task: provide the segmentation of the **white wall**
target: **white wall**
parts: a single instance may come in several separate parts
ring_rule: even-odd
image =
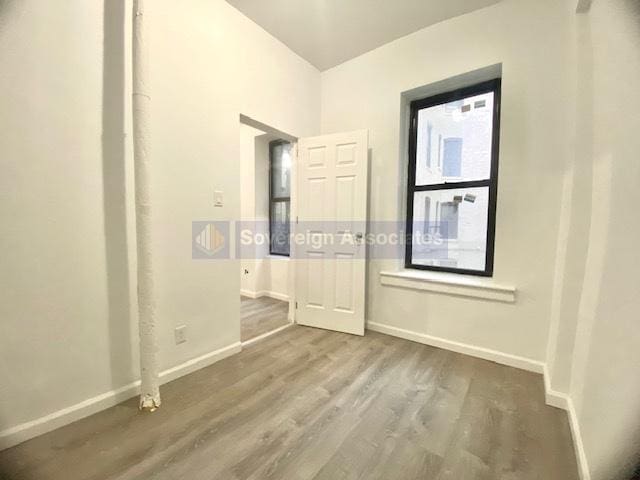
[[[126,98],[130,94],[129,79],[123,70],[129,49],[122,39],[130,36],[129,6],[118,7],[119,2],[106,2],[108,16],[103,23],[103,2],[80,0],[53,2],[26,0],[0,3],[0,144],[1,155],[0,201],[2,265],[0,269],[0,432],[128,384],[138,376],[136,325],[129,313],[134,296],[130,206],[130,148],[122,133],[130,131]],[[191,259],[191,220],[234,220],[240,215],[239,118],[240,112],[295,135],[312,135],[319,131],[319,72],[222,0],[192,0],[180,3],[158,0],[147,5],[151,52],[153,234],[161,368],[165,369],[239,341],[239,261],[195,261]],[[176,346],[173,337],[174,326],[186,323],[188,343]],[[213,189],[224,190],[225,207],[213,209]]]
[[[265,236],[269,234],[269,171],[270,161],[269,142],[280,139],[276,135],[263,132],[246,125],[241,125],[241,151],[240,155],[241,171],[241,219],[248,227],[261,231],[255,232]],[[265,243],[251,248],[245,248],[242,252],[252,251],[249,256],[241,260],[241,292],[250,296],[267,294],[282,299],[286,299],[290,296],[288,292],[289,258],[269,255],[269,245]]]
[[[2,225],[0,282],[0,430],[26,422],[130,382],[137,374],[136,336],[130,327],[130,288],[127,208],[125,200],[124,81],[124,6],[107,5],[107,22],[103,22],[103,4],[97,1],[41,2],[41,0],[1,2],[0,11],[0,124],[0,221]]]
[[[513,286],[518,289],[517,302],[512,305],[428,293],[380,285],[378,271],[399,269],[403,259],[373,261],[369,267],[367,320],[374,322],[539,361],[544,360],[549,321],[563,169],[570,150],[563,128],[573,114],[570,110],[569,51],[567,24],[573,16],[573,9],[554,0],[505,0],[499,4],[435,25],[393,42],[322,73],[322,133],[364,128],[369,128],[371,153],[370,220],[404,220],[405,193],[396,187],[406,185],[406,169],[401,152],[405,149],[400,125],[402,92],[501,62],[503,75],[499,180],[494,282]]]
[[[239,265],[237,261],[222,262],[192,261],[190,257],[190,223],[192,219],[233,220],[240,215],[239,168],[239,112],[295,135],[310,135],[317,127],[319,78],[316,70],[223,1],[191,0],[186,8],[176,8],[175,2],[163,0],[151,10],[152,79],[154,152],[157,164],[155,184],[162,195],[158,197],[155,222],[155,248],[158,258],[158,291],[160,316],[170,325],[174,322],[187,322],[193,342],[191,348],[198,354],[237,341],[239,336]],[[185,360],[185,354],[174,346],[172,327],[161,331],[160,350],[165,352],[167,363]],[[226,205],[221,209],[212,208],[213,188],[224,191]]]
[[[286,257],[271,256],[269,259],[269,281],[268,290],[273,297],[285,300],[289,298],[289,259]]]
[[[592,480],[627,479],[631,468],[640,462],[640,330],[637,323],[640,306],[640,257],[637,252],[640,236],[638,216],[640,173],[638,127],[640,123],[640,91],[637,80],[640,76],[640,4],[631,0],[594,1],[589,13],[576,17],[574,46],[577,58],[577,96],[576,155],[566,174],[570,214],[565,219],[567,237],[559,240],[569,245],[558,287],[562,294],[558,303],[557,336],[550,338],[550,367],[552,388],[569,394],[581,435],[582,446]]]

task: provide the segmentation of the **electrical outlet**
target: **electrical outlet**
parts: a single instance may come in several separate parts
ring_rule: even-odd
[[[187,328],[185,324],[180,326],[176,327],[174,333],[175,339],[175,343],[176,345],[184,343],[187,341],[186,332]]]

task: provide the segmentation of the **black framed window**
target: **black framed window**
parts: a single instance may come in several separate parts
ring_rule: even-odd
[[[290,256],[290,244],[289,240],[290,228],[290,206],[291,172],[291,143],[281,140],[269,142],[270,158],[270,198],[269,213],[270,235],[270,255]]]
[[[501,79],[495,79],[415,101],[410,106],[409,165],[406,227],[407,231],[405,267],[484,276],[493,274],[498,163]]]

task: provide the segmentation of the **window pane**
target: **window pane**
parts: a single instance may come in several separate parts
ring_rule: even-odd
[[[285,255],[289,255],[290,251],[289,243],[290,221],[290,201],[280,201],[271,203],[270,233],[271,235],[271,253]]]
[[[440,225],[444,225],[446,228],[440,230],[441,235],[445,238],[454,240],[458,238],[459,212],[459,203],[454,201],[452,202],[444,202],[440,203],[440,217],[439,221]]]
[[[419,110],[418,115],[416,153],[416,185],[427,185],[455,181],[485,180],[490,178],[492,138],[494,92],[472,96],[464,99]]]
[[[462,147],[463,143],[462,138],[445,138],[443,146],[443,158],[442,173],[444,177],[461,177]]]
[[[489,187],[455,189],[418,192],[414,193],[413,220],[412,264],[457,268],[471,270],[484,271],[485,267]]]
[[[271,168],[271,196],[277,198],[286,197],[290,197],[290,183],[291,161],[291,143],[280,143],[274,145],[272,149]]]

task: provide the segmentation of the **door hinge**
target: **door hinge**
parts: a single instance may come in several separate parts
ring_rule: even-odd
[[[295,305],[295,309],[298,309],[298,303],[296,300]]]
[[[296,216],[296,224],[300,223],[299,222],[299,218],[300,217]]]

